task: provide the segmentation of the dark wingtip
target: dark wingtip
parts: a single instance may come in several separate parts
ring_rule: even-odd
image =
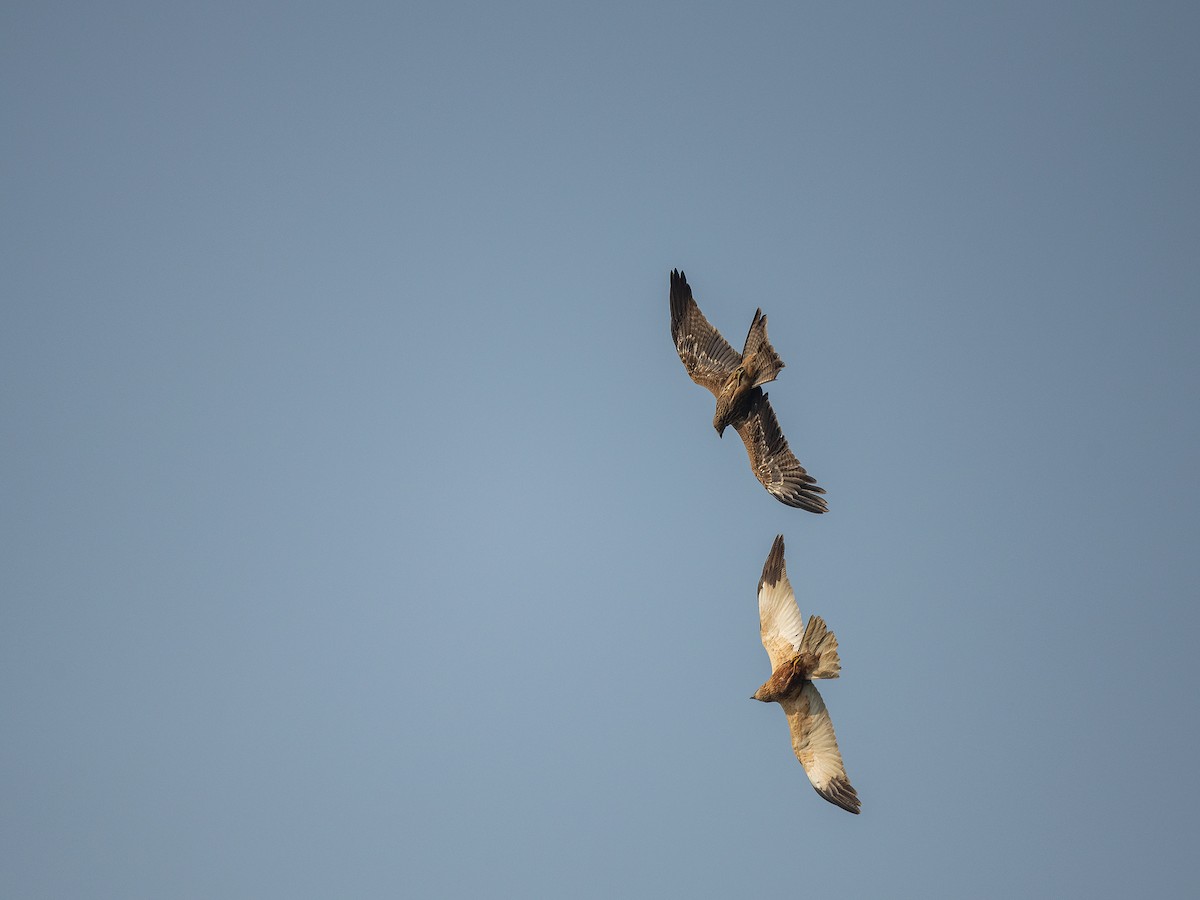
[[[829,510],[827,502],[822,495],[826,493],[802,467],[798,472],[789,473],[784,483],[777,488],[778,492],[771,490],[772,496],[786,505],[821,515]]]
[[[845,777],[834,778],[824,789],[814,787],[817,793],[829,802],[855,815],[861,814],[861,803],[855,790]]]
[[[674,340],[678,341],[679,336],[678,332],[692,302],[692,293],[685,276],[681,270],[673,269],[670,278],[670,289],[671,333]]]
[[[781,502],[791,507],[801,509],[816,514],[823,514],[829,511],[826,500],[815,494],[825,492],[817,486],[806,486],[803,491],[789,495],[774,495]]]
[[[682,270],[673,269],[670,278],[670,292],[673,298],[677,297],[681,300],[685,300],[691,297],[691,291],[690,286],[687,281],[686,276]]]
[[[765,563],[759,585],[760,589],[764,584],[774,586],[782,578],[784,571],[784,539],[782,533],[775,538]]]

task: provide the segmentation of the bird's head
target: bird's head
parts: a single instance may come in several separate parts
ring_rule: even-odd
[[[739,401],[744,395],[748,385],[748,380],[743,366],[739,365],[729,376],[717,397],[713,425],[719,436],[723,436],[724,429],[728,426]]]

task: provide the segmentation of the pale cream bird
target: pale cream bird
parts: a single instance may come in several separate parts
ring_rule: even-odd
[[[778,535],[764,566],[758,589],[761,637],[773,669],[772,676],[751,697],[764,702],[779,702],[787,716],[793,750],[818,794],[830,802],[854,814],[860,813],[860,801],[847,776],[828,711],[813,681],[817,678],[838,678],[840,671],[837,640],[819,616],[810,616],[805,628],[785,567],[783,536]]]
[[[790,449],[767,397],[759,386],[774,380],[784,364],[767,338],[767,320],[760,310],[756,311],[741,354],[737,353],[699,310],[684,274],[676,270],[671,273],[670,288],[671,334],[679,356],[692,380],[712,392],[717,401],[713,424],[720,436],[728,425],[734,427],[746,446],[752,471],[765,488],[783,504],[822,514],[827,508],[822,489],[799,462]]]

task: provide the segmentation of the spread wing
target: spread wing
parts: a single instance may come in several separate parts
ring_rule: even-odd
[[[765,562],[758,588],[761,639],[770,659],[773,673],[784,662],[791,658],[799,648],[803,631],[803,621],[785,568],[783,535],[778,535]]]
[[[828,505],[820,495],[826,493],[806,471],[789,448],[766,394],[755,386],[746,396],[742,413],[731,421],[747,448],[751,467],[758,479],[771,494],[786,505],[801,508],[814,513],[825,513]]]
[[[677,350],[688,374],[695,382],[711,391],[715,396],[719,394],[728,377],[741,361],[741,357],[706,319],[695,302],[684,273],[674,269],[671,274],[670,300],[671,316],[671,333]]]
[[[812,682],[806,682],[799,693],[780,701],[788,719],[793,749],[815,790],[826,800],[854,814],[860,813],[860,800],[848,779],[828,712],[818,690]]]

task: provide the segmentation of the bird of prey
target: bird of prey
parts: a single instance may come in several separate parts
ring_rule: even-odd
[[[760,310],[756,311],[742,353],[738,354],[704,316],[694,300],[684,273],[673,269],[670,281],[671,334],[686,371],[693,381],[711,391],[717,399],[713,425],[720,436],[728,425],[736,430],[745,444],[753,472],[766,489],[782,503],[816,513],[827,511],[824,493],[790,450],[766,395],[759,386],[773,380],[784,364],[767,339],[767,320]]]
[[[765,563],[758,589],[761,637],[773,669],[772,676],[751,697],[764,702],[779,702],[787,716],[793,749],[815,790],[828,801],[854,814],[860,813],[860,801],[847,776],[827,709],[813,681],[817,678],[837,678],[841,672],[836,638],[819,616],[810,616],[805,628],[785,569],[783,536],[778,535]]]

